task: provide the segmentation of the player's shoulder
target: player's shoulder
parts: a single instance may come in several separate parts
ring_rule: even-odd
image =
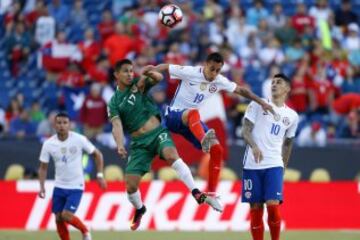
[[[48,145],[56,142],[57,140],[57,135],[55,134],[53,135],[47,139],[43,142],[43,145]]]
[[[293,109],[287,105],[284,106],[286,106],[285,110],[288,112],[286,113],[292,116],[297,119],[299,118],[299,116],[297,112]]]
[[[69,139],[72,140],[80,140],[80,141],[85,139],[87,138],[83,135],[79,133],[73,131],[69,131]]]

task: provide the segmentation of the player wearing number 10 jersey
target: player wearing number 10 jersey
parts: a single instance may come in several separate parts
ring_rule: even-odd
[[[200,119],[198,108],[212,95],[222,90],[230,92],[234,92],[258,103],[266,112],[269,111],[273,113],[272,107],[260,98],[247,89],[239,86],[225,77],[219,74],[224,63],[224,60],[221,54],[215,52],[208,55],[204,66],[193,67],[191,66],[183,66],[167,64],[162,64],[155,66],[146,66],[143,71],[168,71],[170,77],[181,80],[170,106],[166,109],[165,116],[165,121],[167,128],[171,131],[182,135],[197,148],[210,153],[208,188],[208,192],[215,192],[219,176],[223,150],[216,137],[214,129],[209,129]]]
[[[242,198],[243,202],[249,202],[251,207],[250,213],[251,231],[254,240],[264,240],[263,206],[266,202],[268,213],[268,223],[272,240],[279,240],[281,219],[279,211],[279,205],[282,201],[283,173],[289,159],[292,147],[292,143],[298,124],[298,116],[296,112],[290,108],[286,106],[285,102],[290,89],[290,80],[283,74],[277,74],[273,77],[271,85],[272,99],[267,101],[273,106],[276,113],[273,117],[265,113],[257,103],[251,102],[247,109],[244,117],[243,136],[247,146],[244,158],[243,179],[243,187]]]

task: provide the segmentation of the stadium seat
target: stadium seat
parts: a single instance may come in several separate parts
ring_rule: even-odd
[[[7,180],[18,180],[23,179],[24,174],[25,170],[23,166],[19,164],[12,164],[7,168],[4,179]]]
[[[329,182],[331,179],[329,172],[326,169],[322,168],[316,168],[318,169],[314,169],[310,176],[310,181],[313,182]]]
[[[284,181],[287,182],[296,182],[300,180],[301,178],[301,173],[300,171],[295,169],[288,168],[285,170],[284,177]]]
[[[222,169],[220,175],[220,180],[225,181],[236,181],[238,178],[236,174],[232,169],[225,167],[223,168]]]
[[[164,167],[159,170],[158,175],[159,179],[165,181],[173,181],[178,179],[178,177],[176,171],[170,167]]]
[[[153,180],[154,176],[154,173],[151,171],[147,173],[142,177],[142,181],[149,181]]]
[[[104,172],[104,176],[106,181],[120,181],[124,180],[124,175],[123,171],[119,166],[115,165],[109,165],[105,167]]]

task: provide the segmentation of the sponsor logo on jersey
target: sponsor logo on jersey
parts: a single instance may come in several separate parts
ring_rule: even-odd
[[[274,117],[275,122],[276,121],[280,121],[281,117],[280,114],[275,114]]]
[[[205,83],[201,83],[200,86],[200,90],[202,91],[206,90],[207,86],[207,84]]]
[[[66,147],[61,147],[60,151],[61,151],[62,154],[66,154]]]
[[[284,117],[282,121],[285,126],[289,126],[290,124],[290,119],[288,117]]]
[[[215,93],[217,91],[217,87],[216,84],[210,84],[209,91],[211,93]]]
[[[134,93],[138,92],[138,89],[136,85],[133,85],[131,88],[131,92]]]
[[[77,150],[76,146],[72,146],[72,148],[71,146],[69,150],[71,154],[76,154]]]
[[[190,82],[190,84],[189,82],[190,86],[195,86],[197,84],[195,83]]]

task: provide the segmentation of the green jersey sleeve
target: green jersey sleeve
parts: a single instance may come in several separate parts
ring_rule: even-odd
[[[120,117],[120,114],[118,106],[119,104],[117,100],[117,98],[116,94],[114,94],[111,99],[109,103],[108,104],[108,117],[110,121],[114,118],[116,117]]]

